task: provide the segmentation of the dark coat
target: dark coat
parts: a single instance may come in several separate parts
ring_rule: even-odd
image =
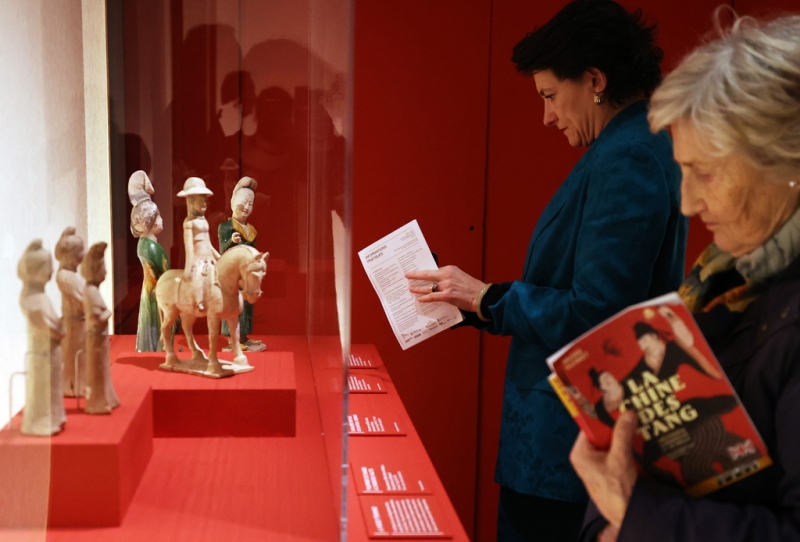
[[[617,542],[651,541],[720,542],[739,542],[800,541],[800,257],[774,281],[768,290],[741,314],[730,313],[721,304],[709,313],[696,315],[696,319],[765,443],[773,465],[701,499],[690,499],[678,490],[640,479],[636,483]],[[590,506],[583,540],[591,540],[590,531],[597,531],[603,521]]]
[[[579,430],[547,382],[549,371],[545,358],[568,342],[629,305],[675,290],[683,279],[687,221],[679,212],[679,170],[672,158],[672,144],[666,133],[651,134],[646,118],[647,104],[640,101],[617,114],[600,134],[558,190],[539,219],[531,239],[522,277],[490,308],[491,321],[486,328],[490,333],[513,336],[507,362],[501,433],[495,481],[518,492],[558,500],[580,502],[588,498],[567,457]]]

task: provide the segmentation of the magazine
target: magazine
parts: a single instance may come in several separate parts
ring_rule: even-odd
[[[548,358],[551,385],[589,440],[597,448],[608,449],[613,426],[622,411],[632,410],[637,413],[639,425],[634,440],[634,453],[640,472],[661,482],[685,488],[689,495],[697,497],[725,486],[772,464],[764,444],[689,311],[675,292],[628,308],[589,331]]]

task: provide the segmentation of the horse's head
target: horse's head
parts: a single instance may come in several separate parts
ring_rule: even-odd
[[[249,259],[240,265],[240,280],[241,292],[245,300],[249,303],[254,304],[262,294],[261,285],[262,280],[266,273],[269,253],[255,253],[251,259]]]

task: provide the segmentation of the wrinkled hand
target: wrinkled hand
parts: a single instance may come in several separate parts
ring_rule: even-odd
[[[472,277],[455,266],[449,265],[436,270],[418,270],[407,272],[404,276],[412,281],[409,288],[412,293],[419,294],[418,300],[423,303],[434,302],[446,302],[466,311],[475,312],[477,308],[475,304],[476,298],[486,283]],[[431,285],[434,281],[438,282],[437,292],[431,292]]]
[[[637,426],[637,418],[634,412],[626,411],[620,416],[615,425],[609,451],[598,450],[591,445],[583,432],[579,434],[570,455],[570,460],[599,511],[614,528],[619,529],[624,518],[637,476],[632,451],[632,442]]]

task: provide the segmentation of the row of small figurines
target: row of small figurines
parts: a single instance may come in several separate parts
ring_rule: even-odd
[[[67,423],[63,397],[85,397],[83,410],[90,414],[108,414],[120,404],[110,376],[108,321],[111,315],[99,292],[99,286],[106,278],[105,253],[108,243],[98,242],[85,251],[84,243],[71,226],[62,232],[55,248],[55,255],[60,265],[55,278],[62,297],[62,317],[59,317],[45,291],[45,287],[53,275],[52,255],[43,247],[41,239],[34,240],[25,250],[18,264],[18,275],[23,284],[19,303],[27,323],[27,346],[25,370],[26,382],[26,399],[22,417],[22,433],[32,435],[52,435],[61,431]]]

